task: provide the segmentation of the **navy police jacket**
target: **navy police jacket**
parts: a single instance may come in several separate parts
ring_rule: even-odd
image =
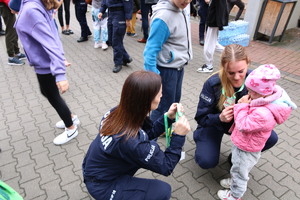
[[[127,20],[131,20],[132,18],[133,4],[133,0],[102,0],[100,11],[101,13],[105,13],[106,11],[106,9],[113,8],[117,8],[123,11],[124,11],[125,15],[125,19]]]
[[[199,97],[199,101],[196,114],[194,119],[196,120],[198,125],[197,129],[203,127],[203,128],[208,127],[213,127],[217,128],[219,132],[227,133],[233,123],[233,119],[230,123],[227,123],[221,122],[219,116],[221,112],[218,108],[217,105],[221,95],[222,95],[222,88],[220,79],[218,74],[214,74],[204,83],[203,88],[201,92]],[[247,89],[245,86],[244,89],[240,92],[236,93],[236,103],[240,98],[248,93]],[[235,88],[235,92],[239,90],[239,88]],[[246,75],[246,76],[252,71],[248,71]]]
[[[126,140],[126,136],[120,137],[120,134],[109,136],[101,136],[99,133],[91,144],[83,162],[83,175],[85,179],[95,179],[102,182],[112,181],[124,175],[133,176],[139,168],[144,168],[166,176],[171,174],[176,165],[179,161],[181,156],[182,147],[185,141],[185,136],[181,136],[176,134],[172,134],[170,147],[163,151],[160,148],[156,141],[151,140],[161,135],[164,131],[164,124],[163,117],[162,117],[153,124],[149,118],[146,118],[144,124],[138,132],[137,137]],[[110,113],[106,113],[101,122],[102,123],[104,118]],[[169,120],[170,125],[174,120]]]

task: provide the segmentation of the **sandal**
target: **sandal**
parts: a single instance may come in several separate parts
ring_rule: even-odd
[[[71,34],[67,31],[69,30],[64,30],[63,29],[62,34],[66,35],[70,35]]]
[[[74,34],[74,32],[73,31],[69,29],[69,30],[66,31],[70,34]]]

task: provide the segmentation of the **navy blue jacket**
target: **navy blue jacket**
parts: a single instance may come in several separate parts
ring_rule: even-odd
[[[221,112],[218,108],[217,105],[220,98],[222,89],[221,84],[221,82],[218,74],[215,74],[212,76],[204,83],[203,88],[201,92],[199,97],[199,101],[196,114],[194,119],[197,121],[198,127],[198,128],[203,127],[211,127],[213,126],[217,128],[220,132],[227,133],[229,129],[233,123],[233,119],[230,123],[227,123],[221,122],[219,116]],[[248,93],[247,89],[245,86],[244,89],[236,94],[236,103],[240,98]],[[239,88],[235,88],[235,92],[239,90]],[[252,71],[248,71],[246,76]]]
[[[111,136],[102,136],[98,133],[95,139],[91,144],[83,162],[83,176],[86,178],[91,178],[102,181],[112,181],[124,175],[133,176],[139,168],[144,168],[166,176],[171,174],[176,165],[179,161],[181,156],[182,147],[185,141],[185,136],[181,136],[173,133],[171,140],[170,147],[163,151],[160,148],[156,141],[151,140],[161,135],[165,131],[163,117],[162,117],[153,124],[149,118],[146,119],[142,127],[135,138],[129,138],[126,142],[126,136],[119,137],[121,133]],[[173,120],[169,120],[169,124],[173,123]]]
[[[107,8],[119,8],[123,7],[123,10],[125,14],[125,19],[127,20],[131,20],[132,18],[133,4],[133,0],[102,0],[100,11],[101,13],[105,13]]]

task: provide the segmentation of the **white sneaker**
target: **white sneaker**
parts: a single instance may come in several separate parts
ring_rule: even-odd
[[[102,44],[98,42],[95,42],[94,47],[95,49],[103,47],[102,46]]]
[[[203,66],[197,69],[197,72],[204,73],[208,73],[213,72],[213,67],[209,68],[205,63]]]
[[[73,125],[79,125],[80,123],[80,121],[77,115],[73,115],[72,119],[73,123]],[[66,128],[64,123],[62,119],[61,121],[57,122],[56,125],[57,128],[62,128],[60,129]]]
[[[229,189],[231,185],[232,181],[232,179],[230,178],[226,178],[228,179],[223,179],[220,181],[220,185],[225,188]]]
[[[72,129],[65,128],[65,131],[61,134],[56,137],[53,141],[54,144],[57,145],[65,144],[66,143],[77,136],[78,134],[77,126],[73,126],[76,128]]]
[[[103,44],[102,42],[102,50],[104,50],[108,49],[108,46],[105,41]]]
[[[226,48],[225,47],[218,43],[217,42],[215,50],[218,52],[224,52],[222,51]]]
[[[231,191],[229,190],[219,190],[217,194],[219,198],[219,199],[224,200],[241,200],[240,198],[236,198],[231,195]]]

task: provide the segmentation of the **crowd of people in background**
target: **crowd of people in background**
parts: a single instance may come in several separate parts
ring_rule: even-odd
[[[119,104],[106,113],[100,122],[99,133],[91,144],[83,162],[83,178],[89,192],[95,199],[123,198],[131,200],[133,195],[136,199],[169,199],[171,195],[171,188],[169,184],[159,180],[142,179],[134,177],[135,172],[141,167],[166,176],[170,175],[179,161],[186,136],[191,129],[187,117],[177,114],[185,112],[180,103],[184,71],[192,57],[192,45],[190,37],[189,13],[193,16],[199,15],[199,43],[203,48],[205,63],[196,71],[206,73],[213,73],[213,56],[215,51],[222,52],[220,70],[208,77],[199,96],[199,101],[195,116],[197,127],[193,136],[196,146],[195,161],[203,169],[215,168],[219,162],[221,142],[224,134],[230,134],[233,142],[232,155],[227,160],[233,165],[230,171],[232,178],[221,180],[221,185],[231,190],[219,190],[218,195],[219,199],[235,200],[240,199],[246,191],[249,172],[259,159],[261,151],[268,150],[277,143],[278,137],[274,130],[274,125],[283,123],[296,106],[283,89],[275,84],[280,77],[278,69],[272,65],[265,65],[258,69],[267,75],[263,77],[249,69],[250,59],[241,45],[234,44],[224,47],[218,43],[218,32],[228,25],[229,13],[235,4],[240,8],[234,20],[240,19],[245,6],[241,0],[198,0],[198,10],[186,10],[189,4],[194,8],[192,0],[78,0],[73,0],[76,18],[80,26],[80,37],[76,42],[81,43],[89,40],[89,36],[93,35],[95,49],[108,49],[110,45],[113,50],[113,72],[117,73],[133,60],[125,49],[123,41],[125,36],[137,37],[135,26],[138,12],[141,14],[143,36],[136,41],[145,44],[143,55],[144,59],[144,71],[132,72],[125,81]],[[63,145],[78,135],[79,117],[72,112],[60,94],[68,91],[69,83],[66,77],[66,69],[70,64],[65,57],[59,33],[66,35],[75,34],[70,28],[70,0],[0,0],[0,35],[5,35],[9,65],[23,65],[26,58],[35,71],[41,92],[57,112],[62,120],[56,123],[56,127],[65,130],[52,140],[55,145]],[[165,123],[175,123],[169,147],[162,151],[155,139],[165,132]],[[275,116],[276,121],[268,122],[267,117],[261,125],[252,121],[268,106],[268,116]],[[86,17],[91,17],[93,22],[93,34],[89,28]],[[20,52],[18,42],[19,38],[27,55]],[[259,114],[253,116],[244,114],[250,109]],[[86,15],[89,3],[92,7],[90,16]],[[241,160],[252,158],[251,162],[239,164]],[[60,27],[54,22],[57,11]],[[268,130],[258,129],[268,123]],[[251,148],[245,147],[247,142],[252,141]],[[275,114],[272,110],[281,111],[282,115]],[[254,131],[256,134],[252,137],[246,134]],[[1,15],[5,24],[5,32],[2,24]],[[251,120],[247,124],[244,120]],[[240,137],[240,133],[247,136]]]

